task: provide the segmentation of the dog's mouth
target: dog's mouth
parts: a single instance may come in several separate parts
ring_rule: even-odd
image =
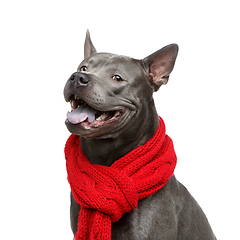
[[[92,127],[96,128],[100,126],[102,126],[113,123],[120,119],[123,115],[125,113],[125,109],[124,108],[116,110],[108,111],[102,111],[94,108],[75,95],[72,95],[69,101],[71,105],[71,112],[67,112],[67,121],[68,121],[73,124],[79,124],[83,127],[87,129],[89,129]]]

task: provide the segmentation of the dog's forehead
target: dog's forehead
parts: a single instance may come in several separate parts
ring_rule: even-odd
[[[82,64],[86,63],[92,67],[93,68],[101,68],[105,67],[107,71],[108,70],[114,69],[117,70],[121,70],[126,71],[134,68],[135,69],[141,69],[141,66],[140,61],[127,56],[120,55],[108,53],[97,53],[84,60]]]
[[[97,53],[90,56],[90,57],[84,60],[84,61],[90,63],[88,64],[96,65],[107,62],[111,59],[118,56],[118,55],[107,53]]]

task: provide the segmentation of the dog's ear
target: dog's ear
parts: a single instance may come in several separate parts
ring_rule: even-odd
[[[90,34],[89,30],[87,30],[86,35],[84,47],[84,57],[85,59],[91,56],[92,54],[97,53],[97,52],[93,44],[92,43],[90,36]]]
[[[159,89],[162,84],[166,84],[168,81],[169,76],[174,66],[178,51],[178,45],[176,44],[173,44],[166,46],[158,51],[143,59],[143,64],[149,76],[153,82],[155,90],[156,91]]]

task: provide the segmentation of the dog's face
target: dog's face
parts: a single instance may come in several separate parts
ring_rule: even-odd
[[[147,78],[147,74],[144,71],[140,61],[129,58],[124,56],[120,56],[106,53],[99,53],[93,55],[86,59],[79,65],[77,73],[73,74],[67,82],[64,92],[65,99],[71,102],[73,112],[68,114],[67,126],[70,132],[86,137],[100,137],[114,135],[123,129],[128,124],[129,120],[137,117],[142,110],[142,105],[145,105],[143,101],[148,102],[152,96],[153,88]],[[87,110],[87,116],[84,114]]]
[[[161,54],[157,52],[142,60],[137,60],[129,57],[116,55],[107,53],[97,53],[90,39],[88,32],[85,42],[85,58],[79,66],[76,73],[72,74],[65,85],[64,92],[64,96],[66,101],[71,103],[71,111],[67,116],[66,125],[69,131],[80,136],[90,138],[105,138],[116,137],[126,130],[127,126],[135,122],[146,115],[149,102],[152,101],[152,95],[162,84],[166,84],[169,74],[172,70],[177,54],[177,45],[169,45],[165,51],[163,49]]]

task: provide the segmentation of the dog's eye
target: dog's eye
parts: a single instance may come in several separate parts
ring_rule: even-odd
[[[119,75],[115,75],[112,77],[113,79],[114,80],[117,82],[122,82],[123,80]]]
[[[82,66],[80,69],[80,71],[86,71],[87,69],[87,67],[86,66]]]

